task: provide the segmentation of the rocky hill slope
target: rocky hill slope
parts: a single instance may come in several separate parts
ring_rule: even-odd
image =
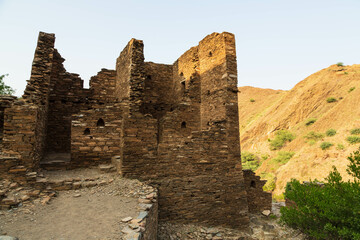
[[[282,193],[287,182],[292,178],[303,180],[315,179],[322,180],[327,176],[334,164],[346,179],[347,156],[360,146],[360,65],[344,66],[333,65],[312,75],[300,82],[292,89],[288,91],[255,88],[251,87],[240,87],[238,97],[239,103],[240,133],[243,161],[247,159],[256,163],[251,165],[259,175],[269,180],[268,189],[274,188],[274,196]]]

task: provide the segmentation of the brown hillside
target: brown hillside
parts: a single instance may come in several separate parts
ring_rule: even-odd
[[[240,133],[244,129],[249,125],[251,125],[253,121],[262,116],[263,112],[275,103],[287,92],[282,90],[264,89],[247,86],[243,87],[239,87],[238,99],[239,109],[240,109],[239,114],[239,118],[241,122],[240,127]]]
[[[360,128],[360,65],[342,66],[333,65],[306,78],[289,91],[281,91],[276,98],[276,91],[267,89],[250,88],[252,90],[240,88],[239,99],[239,106],[241,146],[242,151],[248,151],[260,155],[268,154],[269,156],[257,170],[257,174],[271,173],[275,174],[276,185],[275,194],[281,193],[287,181],[294,177],[301,180],[317,179],[322,180],[328,173],[334,164],[345,177],[348,162],[346,158],[350,152],[354,151],[360,144],[351,145],[346,141],[351,129]],[[287,129],[296,135],[296,139],[286,145],[279,151],[291,151],[296,153],[285,165],[275,166],[271,158],[276,156],[278,151],[270,151],[268,138],[273,140],[276,130]],[[310,143],[303,137],[310,131],[324,133],[329,129],[335,129],[337,132],[335,136],[327,137],[326,135],[318,141]],[[322,150],[319,145],[325,141],[335,145],[326,150]],[[316,122],[309,126],[304,125],[309,118],[317,118]],[[329,97],[337,98],[336,102],[327,103]],[[336,149],[338,144],[343,144],[344,150]],[[251,96],[256,102],[246,101]],[[354,87],[353,91],[348,91]]]

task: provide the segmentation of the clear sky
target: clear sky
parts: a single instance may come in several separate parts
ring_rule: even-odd
[[[102,68],[114,69],[116,58],[131,38],[144,40],[145,48],[145,60],[161,63],[172,63],[184,52],[192,46],[197,45],[200,40],[210,33],[227,31],[235,34],[236,40],[239,80],[238,86],[251,86],[278,89],[289,89],[309,75],[340,61],[347,65],[360,64],[360,0],[224,0],[220,1],[206,0],[138,0],[134,1],[94,0],[0,0],[0,74],[9,73],[6,83],[17,90],[16,95],[21,95],[30,76],[31,65],[39,31],[57,34],[55,46],[66,60],[64,64],[69,72],[78,73],[86,82]]]

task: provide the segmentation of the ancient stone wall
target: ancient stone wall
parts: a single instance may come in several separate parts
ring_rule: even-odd
[[[67,73],[62,63],[65,61],[55,48],[50,81],[49,105],[48,109],[46,147],[46,153],[70,153],[71,147],[71,115],[77,113],[86,106],[88,92],[83,87],[83,80],[80,79],[78,74]]]
[[[249,222],[248,213],[266,208],[271,201],[271,196],[261,190],[263,183],[252,173],[242,171],[240,158],[237,97],[237,75],[235,39],[231,33],[213,33],[202,40],[199,45],[188,50],[171,65],[144,62],[143,41],[132,39],[121,53],[116,62],[116,70],[103,69],[95,76],[91,78],[90,89],[83,89],[83,82],[78,75],[66,72],[63,64],[64,60],[54,47],[54,34],[40,33],[33,64],[32,74],[24,94],[24,100],[16,102],[4,110],[4,126],[3,151],[8,154],[0,160],[6,163],[0,171],[26,173],[37,169],[40,160],[44,159],[44,153],[65,153],[71,156],[70,167],[84,167],[101,163],[115,162],[119,173],[126,177],[136,178],[149,181],[159,188],[159,220],[186,222],[197,222],[209,225],[220,225],[241,228],[247,227]]]
[[[137,177],[155,167],[155,161],[157,158],[157,143],[158,121],[150,114],[144,114],[144,106],[145,84],[146,75],[144,69],[144,64],[143,45],[142,41],[132,39],[122,52],[117,60],[116,70],[117,74],[116,84],[117,88],[117,92],[121,98],[123,106],[122,110],[123,114],[123,136],[121,140],[121,154],[120,152],[122,166],[120,172],[124,175],[130,177]]]
[[[101,163],[110,163],[112,157],[120,154],[120,137],[122,134],[122,126],[123,122],[122,119],[121,108],[117,105],[93,105],[92,109],[80,111],[78,114],[72,116],[71,137],[71,167],[83,167],[93,165],[97,165]]]
[[[2,95],[4,96],[0,96],[0,151],[2,147],[2,145],[1,147],[3,137],[4,125],[4,113],[5,109],[11,107],[12,103],[17,99],[17,97],[9,95]]]
[[[2,152],[8,155],[18,157],[16,164],[9,169],[21,169],[16,171],[25,173],[29,171],[32,171],[37,168],[41,158],[44,144],[44,137],[42,134],[45,127],[43,119],[44,119],[44,106],[28,105],[15,105],[5,110],[3,147]]]
[[[37,45],[34,56],[34,60],[33,60],[30,80],[29,80],[23,95],[23,99],[27,102],[29,102],[42,105],[46,105],[48,101],[49,87],[50,83],[50,79],[53,61],[54,47],[55,39],[55,35],[41,32],[39,34]]]
[[[266,210],[271,210],[272,208],[272,193],[263,191],[263,186],[265,185],[266,181],[267,180],[260,180],[260,176],[256,176],[254,172],[250,170],[243,170],[247,195],[248,202],[249,208],[249,212],[253,213],[257,213]]]
[[[200,222],[212,225],[226,225],[236,227],[247,226],[249,220],[247,215],[248,207],[243,175],[241,168],[239,147],[230,149],[234,144],[239,144],[239,136],[233,133],[239,130],[236,126],[237,120],[237,105],[233,106],[237,101],[236,91],[232,89],[236,84],[236,78],[229,75],[236,74],[236,58],[227,55],[235,55],[235,44],[233,35],[227,33],[210,35],[200,42],[199,47],[192,48],[176,61],[173,67],[173,79],[169,81],[167,75],[165,79],[171,84],[168,90],[177,100],[166,114],[157,121],[157,129],[148,123],[152,120],[150,115],[146,121],[142,121],[148,116],[142,114],[142,108],[133,107],[129,106],[129,115],[128,119],[124,110],[124,141],[120,172],[124,175],[144,179],[150,179],[159,186],[160,219],[181,221]],[[134,96],[131,101],[141,103],[148,98],[147,94],[155,93],[131,86],[139,82],[135,78],[142,78],[141,57],[138,57],[139,62],[127,72],[131,72],[138,66],[137,72],[141,74],[130,76],[130,96]],[[145,66],[145,76],[152,76],[147,71],[154,69],[156,65],[152,63],[151,68]],[[153,130],[157,130],[157,140],[154,145]],[[142,48],[132,52],[138,54],[142,53]],[[147,133],[140,129],[145,127]],[[131,93],[135,88],[137,93]],[[123,65],[117,64],[118,69]],[[131,55],[127,58],[135,59]],[[123,55],[118,58],[124,60]]]
[[[91,77],[89,85],[90,85],[90,96],[91,100],[96,101],[99,103],[114,102],[116,101],[115,89],[116,87],[116,71],[114,70],[102,69],[101,70],[96,76]]]
[[[145,62],[144,67],[146,74],[144,89],[144,100],[143,113],[149,113],[155,118],[159,119],[167,112],[171,109],[175,102],[174,100],[173,91],[171,91],[172,81],[172,65],[157,64],[150,62]]]
[[[23,95],[23,99],[15,101],[11,107],[5,109],[4,114],[4,120],[3,143],[2,154],[6,156],[16,156],[10,161],[12,166],[9,171],[24,175],[28,172],[38,168],[39,163],[43,156],[45,147],[48,101],[50,89],[50,81],[53,62],[55,35],[40,32],[32,66],[31,75]]]

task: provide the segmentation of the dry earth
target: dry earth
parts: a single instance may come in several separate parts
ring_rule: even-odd
[[[120,220],[126,217],[137,217],[138,211],[138,196],[141,192],[143,188],[143,184],[136,180],[131,180],[113,176],[114,181],[107,185],[93,187],[67,191],[60,191],[57,197],[53,198],[48,204],[42,205],[39,200],[27,203],[17,209],[6,210],[0,211],[0,234],[17,237],[22,240],[51,240],[49,239],[64,240],[89,240],[93,239],[110,240],[122,239],[121,229],[126,225]],[[68,178],[75,173],[70,171],[68,175],[52,174],[55,179]],[[91,176],[91,170],[85,170],[79,175],[87,176]]]

